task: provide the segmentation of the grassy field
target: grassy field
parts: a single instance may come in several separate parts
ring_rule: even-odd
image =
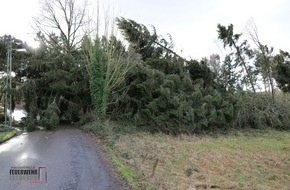
[[[194,190],[211,189],[272,190],[276,189],[283,190],[290,190],[290,132],[266,131],[249,131],[247,132],[235,132],[235,134],[208,136],[194,136],[182,135],[175,137],[162,134],[152,134],[145,132],[128,133],[120,132],[108,133],[104,141],[107,146],[113,161],[119,170],[122,176],[126,179],[133,189],[145,189]]]

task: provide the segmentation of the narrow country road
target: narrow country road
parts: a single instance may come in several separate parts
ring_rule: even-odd
[[[21,135],[10,140],[0,145],[0,189],[7,190],[115,190],[122,189],[120,185],[116,182],[114,180],[104,162],[102,161],[94,143],[85,133],[77,129],[66,128],[51,132],[45,131],[39,131]],[[38,169],[40,167],[45,167],[45,169],[42,168],[40,180],[27,180],[11,179],[10,171],[11,167],[34,167]],[[47,179],[45,183],[45,171],[46,169]]]

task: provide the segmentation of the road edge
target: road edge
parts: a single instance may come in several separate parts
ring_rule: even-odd
[[[95,145],[96,151],[101,161],[105,167],[108,173],[113,180],[114,178],[114,182],[116,183],[125,190],[129,190],[131,189],[128,184],[122,177],[119,172],[117,168],[114,164],[110,156],[106,150],[103,143],[101,141],[97,136],[84,130],[81,131],[85,134],[89,141],[90,141]]]

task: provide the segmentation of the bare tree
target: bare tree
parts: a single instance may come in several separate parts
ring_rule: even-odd
[[[54,45],[61,46],[66,53],[70,52],[78,47],[82,41],[81,29],[86,25],[87,7],[88,7],[87,0],[77,2],[76,0],[40,0],[41,4],[41,13],[39,17],[35,18],[35,24],[36,28],[34,28],[44,34],[46,38],[55,43]],[[62,45],[53,40],[50,36],[51,33],[55,33],[60,36],[61,41],[62,39]]]
[[[220,63],[221,65],[220,56],[217,54],[211,54],[209,60],[209,66],[211,69],[216,75],[217,76],[218,76],[221,70],[221,66]]]
[[[260,66],[264,84],[265,86],[265,91],[267,91],[267,84],[269,84],[271,93],[272,94],[272,98],[274,98],[274,84],[272,72],[273,64],[271,57],[272,57],[273,48],[269,48],[268,46],[262,44],[259,38],[257,26],[252,18],[251,20],[249,20],[246,26],[246,33],[252,41],[253,41],[257,48],[256,53],[256,63]]]

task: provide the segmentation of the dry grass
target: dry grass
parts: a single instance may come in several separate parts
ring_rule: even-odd
[[[253,133],[212,137],[200,137],[183,135],[176,137],[169,136],[162,134],[157,134],[153,135],[148,133],[122,134],[115,143],[114,149],[123,164],[138,171],[144,175],[144,181],[148,182],[155,189],[193,190],[204,189],[239,189],[243,190],[250,189],[257,189],[266,190],[271,189],[290,190],[290,132],[281,132],[271,131],[266,133]]]

